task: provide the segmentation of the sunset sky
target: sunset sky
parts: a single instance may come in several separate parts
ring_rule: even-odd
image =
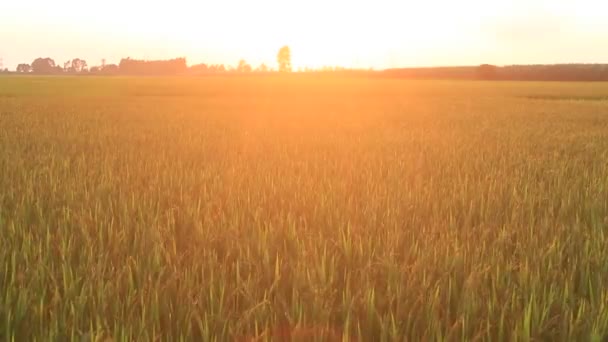
[[[0,5],[0,55],[6,67],[13,69],[20,62],[30,63],[36,57],[50,57],[61,63],[73,57],[85,58],[91,65],[98,65],[103,57],[112,64],[127,56],[140,59],[160,59],[185,56],[189,64],[206,63],[222,63],[234,65],[242,58],[256,66],[262,62],[275,67],[275,57],[280,45],[290,45],[295,67],[333,65],[382,68],[408,66],[475,65],[482,63],[515,64],[580,62],[608,63],[608,0],[525,0],[503,1],[474,0],[442,1],[377,0],[371,1],[343,0],[293,0],[151,1],[106,0],[95,2],[68,0],[5,0]]]

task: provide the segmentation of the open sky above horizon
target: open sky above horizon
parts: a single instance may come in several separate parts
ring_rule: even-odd
[[[0,57],[7,68],[14,69],[18,63],[29,63],[37,57],[50,57],[59,63],[77,57],[86,59],[90,66],[99,65],[103,57],[110,63],[117,63],[123,57],[142,59],[162,59],[186,56],[189,65],[200,63],[236,65],[241,58],[256,66],[262,63],[275,67],[277,50],[284,45],[291,46],[294,67],[338,66],[381,69],[390,67],[493,64],[608,63],[608,2],[599,0],[515,0],[511,1],[471,0],[450,1],[446,0],[413,1],[407,0],[333,0],[260,0],[256,1],[236,0],[211,1],[175,0],[171,1],[107,0],[100,2],[86,2],[71,0],[36,0],[22,1],[8,0],[0,4]]]

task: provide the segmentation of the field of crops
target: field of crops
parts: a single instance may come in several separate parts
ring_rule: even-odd
[[[220,341],[312,340],[327,341],[470,341],[605,341],[608,336],[608,84],[415,81],[294,76],[284,77],[130,78],[0,77],[0,340],[161,341],[181,340]]]

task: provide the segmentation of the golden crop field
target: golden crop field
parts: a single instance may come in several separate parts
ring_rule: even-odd
[[[608,83],[570,83],[423,81],[293,75],[289,77],[122,78],[70,77],[0,77],[0,340],[15,341],[313,341],[605,341],[608,337]]]

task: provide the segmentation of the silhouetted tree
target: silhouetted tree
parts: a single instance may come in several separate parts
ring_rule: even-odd
[[[57,73],[58,71],[56,67],[55,61],[53,59],[46,57],[48,58],[38,58],[33,61],[31,65],[33,74],[34,73],[41,74],[50,74]],[[58,68],[61,69],[61,67]]]
[[[30,73],[32,69],[30,65],[28,64],[22,63],[17,66],[16,71],[19,73]]]
[[[76,58],[71,61],[71,71],[79,73],[84,72],[87,70],[87,62],[84,60],[77,58]]]
[[[291,72],[292,70],[291,59],[291,52],[289,47],[287,46],[283,46],[279,51],[277,55],[277,60],[279,67],[279,71],[282,72]]]
[[[236,70],[242,73],[251,72],[252,70],[251,66],[244,60],[240,60]]]

